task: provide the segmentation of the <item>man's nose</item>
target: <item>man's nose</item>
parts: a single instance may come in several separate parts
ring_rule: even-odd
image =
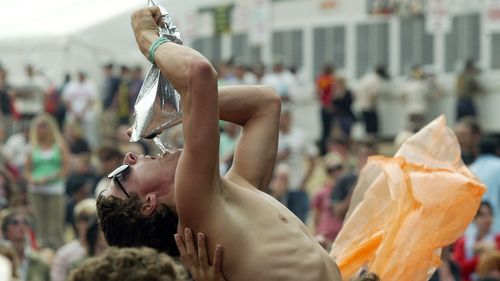
[[[137,160],[137,156],[130,152],[129,152],[125,155],[123,163],[125,164],[129,164],[130,165],[135,164]]]

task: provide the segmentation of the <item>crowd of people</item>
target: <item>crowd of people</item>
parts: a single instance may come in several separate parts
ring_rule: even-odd
[[[405,130],[398,134],[390,145],[388,151],[396,151],[403,141],[423,127],[430,118],[428,110],[431,101],[444,93],[433,76],[425,73],[422,67],[417,65],[412,68],[408,79],[400,89],[394,89],[385,66],[379,66],[359,79],[356,92],[346,91],[344,78],[336,75],[332,65],[326,65],[316,82],[318,96],[321,103],[321,118],[323,131],[320,143],[320,154],[318,158],[323,163],[324,185],[312,195],[311,208],[314,212],[311,223],[318,240],[327,249],[331,246],[340,230],[349,205],[351,195],[361,168],[366,162],[368,156],[381,153],[378,149],[384,146],[387,152],[388,144],[377,140],[379,129],[377,106],[378,99],[389,96],[400,100],[405,108],[406,116]],[[486,92],[479,80],[479,71],[475,66],[473,61],[468,61],[463,70],[457,77],[454,89],[457,95],[455,132],[461,148],[463,161],[478,178],[486,185],[488,190],[483,196],[481,205],[474,220],[465,233],[463,237],[442,251],[442,265],[429,280],[500,280],[500,247],[499,210],[500,170],[497,166],[500,160],[500,144],[496,135],[484,132],[478,122],[478,112],[474,102],[475,97]],[[350,138],[350,129],[345,129],[346,125],[351,126],[356,118],[365,125],[366,139],[358,143]],[[277,182],[286,181],[281,172],[276,177]],[[360,112],[353,114],[355,102]],[[279,171],[287,171],[286,167],[280,167]]]
[[[107,176],[125,161],[136,161],[129,155],[154,155],[158,149],[148,141],[130,143],[126,132],[133,119],[133,106],[143,82],[143,74],[140,67],[121,66],[118,72],[114,64],[103,65],[104,84],[99,89],[83,71],[72,78],[68,75],[62,85],[57,86],[33,66],[27,66],[25,83],[11,86],[8,81],[8,70],[0,66],[0,140],[0,218],[1,224],[0,265],[14,280],[33,281],[94,280],[88,268],[98,268],[105,280],[139,280],[156,277],[150,274],[169,275],[175,281],[189,276],[177,260],[148,248],[109,249],[104,235],[99,226],[95,199],[113,182]],[[394,152],[402,141],[423,126],[428,119],[428,99],[441,95],[441,90],[431,76],[425,74],[420,66],[414,66],[403,90],[395,95],[406,105],[408,132],[397,136],[392,145],[378,139],[379,125],[376,99],[391,90],[390,77],[384,66],[379,66],[360,79],[353,91],[346,78],[336,74],[334,65],[325,65],[317,79],[315,93],[306,93],[316,96],[320,106],[321,136],[316,141],[295,124],[294,98],[302,88],[294,69],[288,69],[278,58],[269,71],[260,63],[250,67],[232,59],[216,66],[219,86],[242,85],[267,85],[273,87],[280,98],[281,108],[279,119],[276,160],[269,183],[263,190],[280,202],[311,229],[317,242],[328,252],[342,226],[358,176],[370,156],[382,153],[382,147]],[[477,112],[472,97],[485,91],[477,80],[478,71],[471,61],[457,79],[457,122],[454,129],[461,146],[463,160],[488,188],[474,220],[462,238],[442,251],[443,262],[431,279],[444,281],[499,280],[500,276],[500,146],[496,137],[483,132],[475,119]],[[219,176],[225,176],[233,166],[242,128],[236,123],[220,121]],[[363,141],[353,140],[351,133],[354,123],[362,121],[367,135]],[[178,147],[183,144],[182,137],[173,129],[168,141]],[[128,271],[119,264],[134,265],[134,271]]]
[[[37,68],[31,65],[26,66],[26,80],[17,86],[9,83],[7,69],[0,67],[0,93],[2,108],[0,127],[1,148],[0,153],[0,172],[1,176],[0,211],[2,226],[2,254],[9,258],[13,266],[11,272],[14,280],[67,280],[69,271],[86,258],[102,253],[107,246],[97,222],[95,192],[106,188],[109,183],[107,175],[122,163],[125,152],[132,151],[141,154],[148,154],[155,149],[145,142],[130,143],[126,134],[130,121],[133,105],[143,82],[143,75],[140,67],[131,69],[127,66],[121,66],[118,76],[114,65],[103,65],[104,84],[100,90],[84,72],[79,72],[73,79],[68,75],[62,85],[57,86]]]

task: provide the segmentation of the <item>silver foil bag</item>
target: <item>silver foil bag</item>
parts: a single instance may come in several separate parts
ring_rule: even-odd
[[[161,73],[159,68],[154,63],[150,68],[146,76],[134,106],[134,122],[130,141],[137,141],[142,138],[151,138],[159,134],[166,129],[182,122],[181,101],[179,93],[175,90],[173,86]],[[178,44],[182,44],[180,34],[168,13],[156,0],[149,0],[149,6],[159,6],[162,16],[162,25],[159,29],[159,36],[168,38],[171,41]]]

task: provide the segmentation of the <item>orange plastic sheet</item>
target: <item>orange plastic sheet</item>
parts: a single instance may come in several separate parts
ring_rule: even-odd
[[[362,171],[357,185],[354,190],[350,208],[343,227],[334,244],[330,254],[336,261],[340,268],[344,280],[349,280],[363,268],[375,273],[384,281],[426,281],[440,263],[441,248],[454,242],[461,236],[474,217],[486,188],[467,168],[462,162],[458,142],[452,131],[448,128],[444,117],[439,117],[406,141],[393,158],[377,156],[369,159],[368,163]]]

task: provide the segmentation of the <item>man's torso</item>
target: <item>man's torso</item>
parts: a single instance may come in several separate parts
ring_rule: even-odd
[[[341,280],[337,267],[326,251],[317,243],[304,224],[280,203],[270,196],[256,189],[238,186],[222,179],[221,184],[221,204],[213,204],[212,210],[208,210],[202,226],[208,240],[209,249],[214,249],[217,242],[223,246],[223,273],[229,281],[243,280],[288,281],[326,281]]]

